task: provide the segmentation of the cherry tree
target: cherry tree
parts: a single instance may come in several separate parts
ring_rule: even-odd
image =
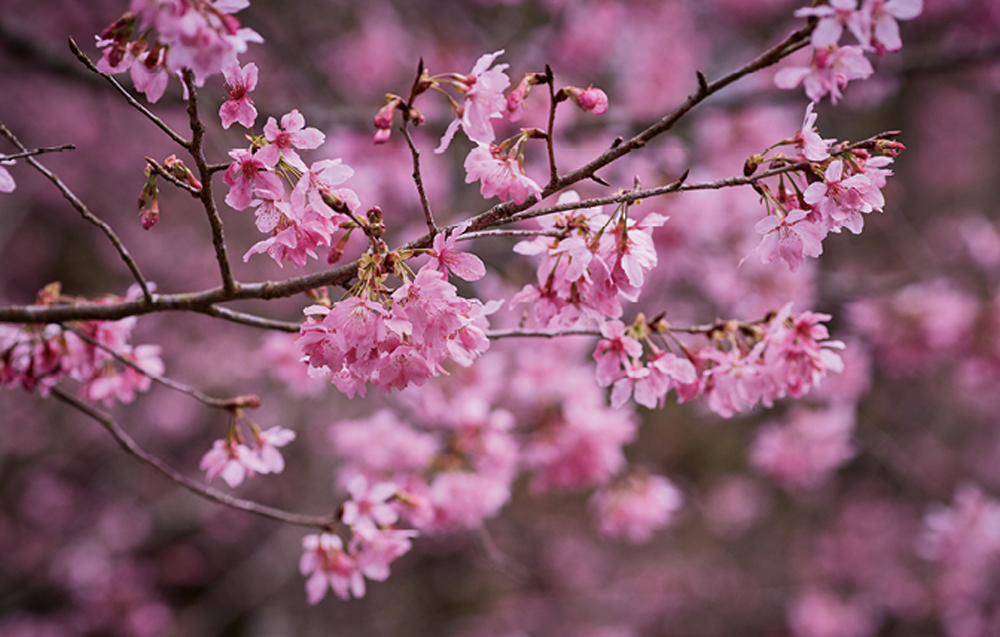
[[[0,368],[11,471],[0,529],[12,552],[12,580],[36,573],[0,621],[4,634],[296,633],[336,624],[359,634],[730,634],[741,626],[796,636],[897,634],[931,625],[950,635],[988,635],[999,627],[994,583],[1000,571],[995,380],[1000,367],[995,276],[1000,240],[986,201],[919,231],[907,212],[916,170],[987,184],[972,149],[905,165],[911,123],[931,128],[912,90],[995,131],[977,98],[957,103],[928,79],[967,66],[973,83],[992,76],[1000,14],[974,0],[927,8],[920,0],[833,0],[812,3],[483,2],[454,10],[469,33],[441,35],[433,3],[321,7],[245,0],[107,0],[47,22],[48,8],[24,6],[30,21],[0,17],[10,99],[0,103],[0,211],[8,209],[0,308]],[[964,423],[948,441],[947,413]]]

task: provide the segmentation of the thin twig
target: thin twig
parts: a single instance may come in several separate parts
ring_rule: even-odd
[[[52,395],[96,421],[106,429],[125,451],[147,465],[155,469],[172,481],[201,497],[235,509],[278,521],[301,526],[329,529],[337,522],[337,515],[313,516],[289,512],[252,501],[235,497],[212,487],[204,485],[182,474],[171,467],[158,457],[142,449],[114,419],[93,407],[57,388],[51,388]]]
[[[188,111],[192,137],[189,151],[197,166],[202,187],[199,195],[211,226],[213,244],[223,283],[223,292],[231,298],[239,288],[232,271],[225,245],[223,223],[214,199],[211,179],[212,173],[205,157],[203,147],[205,127],[201,120],[198,108],[198,95],[193,73],[189,70],[184,70],[183,80],[188,92]]]
[[[175,132],[164,122],[139,102],[112,76],[98,70],[96,66],[82,51],[71,37],[68,40],[71,51],[88,69],[110,82],[115,89],[124,96],[127,102],[141,113],[165,133],[174,141],[185,149],[190,149],[191,143]]]
[[[187,394],[206,405],[214,408],[229,409],[237,402],[238,398],[223,399],[210,396],[193,387],[166,377],[156,374],[144,369],[134,362],[127,359],[112,349],[89,336],[82,330],[66,324],[59,324],[63,329],[71,332],[82,340],[112,356],[118,362],[142,374],[151,380],[176,391]]]
[[[137,264],[111,226],[92,213],[86,205],[53,173],[46,168],[33,157],[28,156],[25,161],[51,181],[76,210],[81,214],[84,219],[98,227],[105,235],[113,245],[139,285],[143,294],[143,302],[150,305],[153,301],[153,295]],[[0,133],[24,154],[29,151],[4,124],[0,121]]]
[[[197,310],[201,313],[218,318],[241,324],[266,329],[294,333],[300,332],[301,327],[301,323],[281,321],[262,317],[252,314],[233,310],[223,307],[215,305],[211,305],[206,308]]]
[[[550,104],[548,116],[548,122],[546,134],[546,140],[549,169],[549,184],[553,184],[557,182],[559,177],[555,156],[554,145],[554,136],[555,116],[557,105],[554,83],[554,76],[550,66],[546,65],[545,71],[547,81]]]
[[[41,155],[42,154],[53,152],[58,152],[68,150],[75,150],[76,146],[72,144],[65,144],[58,147],[44,147],[26,151],[11,155],[0,155],[0,161],[14,160]]]
[[[554,230],[531,230],[509,229],[498,229],[496,230],[488,230],[471,233],[463,234],[457,237],[457,241],[462,241],[478,239],[488,237],[510,236],[515,237],[529,237],[544,236],[559,237],[563,235],[562,231]]]
[[[404,120],[401,129],[409,147],[411,153],[413,168],[412,176],[418,192],[426,223],[430,233],[435,234],[439,231],[435,223],[430,204],[425,189],[422,178],[419,159],[420,153],[413,141],[408,129],[408,120]]]

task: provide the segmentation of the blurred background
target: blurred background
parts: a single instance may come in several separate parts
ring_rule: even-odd
[[[867,216],[864,234],[829,236],[822,255],[792,275],[782,263],[739,262],[760,241],[752,226],[765,214],[751,189],[691,193],[642,202],[641,209],[672,216],[655,234],[660,262],[638,304],[624,315],[665,313],[673,324],[706,323],[718,318],[757,319],[785,304],[831,314],[831,335],[847,343],[845,371],[802,401],[723,420],[696,402],[637,412],[643,427],[625,451],[630,463],[673,480],[686,500],[670,527],[640,545],[601,537],[583,492],[537,494],[519,478],[508,506],[482,530],[418,539],[385,583],[371,583],[365,599],[308,606],[297,567],[303,531],[199,500],[125,454],[97,424],[60,403],[4,387],[0,400],[0,636],[200,635],[633,636],[740,635],[826,637],[1000,634],[1000,88],[1000,5],[990,0],[936,0],[902,27],[903,51],[873,59],[876,75],[850,84],[840,105],[818,104],[820,135],[853,141],[893,129],[907,148],[893,166],[884,213]],[[600,118],[565,107],[556,123],[559,166],[567,172],[667,113],[696,88],[696,70],[713,79],[740,66],[802,24],[791,14],[802,2],[541,0],[413,1],[256,0],[237,17],[265,38],[240,59],[261,67],[254,99],[262,121],[298,108],[356,174],[349,183],[364,203],[383,208],[393,245],[424,233],[404,140],[373,146],[371,119],[389,92],[406,95],[421,58],[431,73],[467,72],[480,55],[502,49],[513,84],[550,64],[558,85],[599,86],[609,94],[611,109]],[[78,149],[41,158],[123,239],[160,292],[203,290],[219,284],[208,225],[196,201],[161,187],[161,222],[147,233],[135,211],[147,155],[161,161],[178,149],[67,50],[69,35],[95,60],[94,36],[128,9],[123,2],[1,0],[0,5],[0,120],[30,148],[73,143]],[[285,375],[264,331],[178,312],[140,318],[132,342],[161,344],[168,376],[218,396],[256,393],[265,399],[254,420],[296,430],[282,475],[254,478],[235,490],[238,495],[298,512],[326,514],[346,497],[333,478],[342,460],[330,434],[339,422],[399,404],[395,395],[348,400],[331,387],[315,389]],[[11,168],[18,190],[0,198],[0,304],[27,304],[53,280],[72,296],[123,295],[132,280],[111,246],[38,174],[21,162]],[[690,168],[689,182],[740,175],[745,159],[800,129],[807,99],[800,90],[775,90],[770,68],[713,97],[648,147],[600,172],[614,189],[665,184]],[[188,475],[199,477],[198,461],[226,428],[226,416],[159,386],[112,413],[140,444]],[[416,131],[430,198],[441,222],[453,223],[488,208],[475,185],[464,184],[463,151],[432,154],[451,114],[442,100],[423,101],[427,124]],[[261,257],[239,259],[260,237],[248,212],[221,207],[238,280],[275,280],[301,273]],[[533,278],[533,266],[511,253],[513,239],[475,244],[491,273],[474,291],[486,298],[507,297]],[[219,77],[202,88],[209,162],[246,143],[237,127],[223,132],[214,115],[226,95]],[[563,357],[569,373],[590,373],[593,338],[537,348]],[[280,320],[299,320],[306,298],[232,305]],[[187,131],[185,104],[175,81],[154,111],[178,131]],[[546,98],[537,88],[522,126],[544,125]],[[541,183],[547,164],[541,145],[529,148],[525,169]],[[486,355],[516,368],[517,343],[500,342]],[[504,311],[493,324],[516,325],[518,311]],[[585,197],[609,192],[593,182],[579,187]],[[456,373],[441,386],[476,382]]]

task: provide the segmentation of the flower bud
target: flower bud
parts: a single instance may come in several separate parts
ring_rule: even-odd
[[[562,90],[567,92],[568,96],[583,110],[591,113],[600,115],[606,112],[608,108],[608,98],[604,91],[589,84],[588,89],[580,89],[576,87],[568,87]]]

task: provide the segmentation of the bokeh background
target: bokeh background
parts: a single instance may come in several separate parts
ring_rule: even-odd
[[[360,600],[307,605],[297,565],[303,531],[204,502],[129,458],[97,424],[61,404],[9,388],[0,392],[0,635],[197,635],[632,636],[743,635],[821,637],[1000,634],[1000,5],[990,0],[929,0],[920,18],[902,24],[903,51],[874,60],[875,76],[849,86],[839,106],[818,105],[822,137],[857,139],[895,129],[908,150],[896,160],[884,214],[869,215],[862,236],[830,236],[823,257],[791,275],[782,263],[736,265],[758,242],[752,226],[764,213],[750,189],[691,194],[643,202],[642,209],[672,215],[656,236],[661,260],[641,302],[625,314],[666,312],[674,324],[701,323],[720,318],[756,319],[786,303],[832,314],[832,334],[848,343],[846,372],[803,401],[723,420],[696,403],[637,412],[644,426],[626,452],[631,463],[671,477],[686,499],[672,526],[641,546],[603,538],[595,529],[585,492],[537,495],[520,479],[508,506],[481,531],[424,539]],[[669,111],[696,87],[696,70],[712,79],[741,65],[800,25],[791,15],[801,2],[536,0],[365,2],[256,0],[237,17],[266,39],[243,57],[262,69],[254,99],[263,119],[298,108],[357,173],[350,183],[365,204],[382,206],[395,241],[418,237],[423,223],[403,140],[373,147],[371,121],[388,91],[405,94],[421,57],[431,72],[466,72],[480,55],[503,48],[513,82],[550,64],[560,85],[601,86],[612,106],[601,118],[563,109],[557,125],[560,166],[575,167]],[[114,226],[161,292],[200,290],[219,285],[207,222],[191,198],[164,189],[160,224],[143,232],[135,209],[146,155],[160,160],[179,150],[68,52],[67,35],[95,59],[94,35],[124,12],[125,2],[1,0],[0,5],[0,120],[29,147],[75,143],[77,150],[41,158],[100,216]],[[312,394],[283,382],[263,331],[181,312],[141,318],[133,341],[162,345],[168,375],[216,395],[257,393],[265,399],[254,420],[297,430],[284,474],[249,480],[237,494],[299,512],[328,513],[345,497],[333,481],[340,459],[329,434],[338,421],[369,416],[395,397],[347,400],[332,387]],[[12,168],[18,190],[0,198],[0,303],[25,304],[52,280],[73,296],[123,295],[131,280],[109,243],[22,161]],[[741,174],[744,159],[799,129],[807,100],[800,91],[778,91],[769,69],[708,100],[669,134],[601,173],[614,188],[667,183],[688,168],[699,181]],[[191,476],[226,418],[160,386],[113,412],[140,444]],[[441,101],[425,100],[426,127],[417,131],[431,201],[443,221],[455,222],[489,206],[464,179],[462,152],[431,154],[451,114]],[[224,208],[227,241],[240,281],[298,275],[261,256],[244,263],[238,257],[260,238],[249,215]],[[532,267],[511,253],[512,240],[476,244],[491,272],[479,293],[507,296],[532,278]],[[213,117],[225,94],[219,77],[203,88],[210,162],[245,143],[236,127],[223,132]],[[283,320],[298,320],[305,298],[233,306]],[[187,118],[176,82],[154,110],[175,129],[185,130]],[[557,348],[568,368],[587,370],[594,340],[574,339]],[[527,172],[545,181],[541,147],[528,155]],[[546,101],[533,93],[527,124],[543,121]],[[759,459],[768,444],[786,455],[780,469]],[[496,344],[489,356],[514,356],[519,344]],[[592,183],[581,194],[607,193]]]

